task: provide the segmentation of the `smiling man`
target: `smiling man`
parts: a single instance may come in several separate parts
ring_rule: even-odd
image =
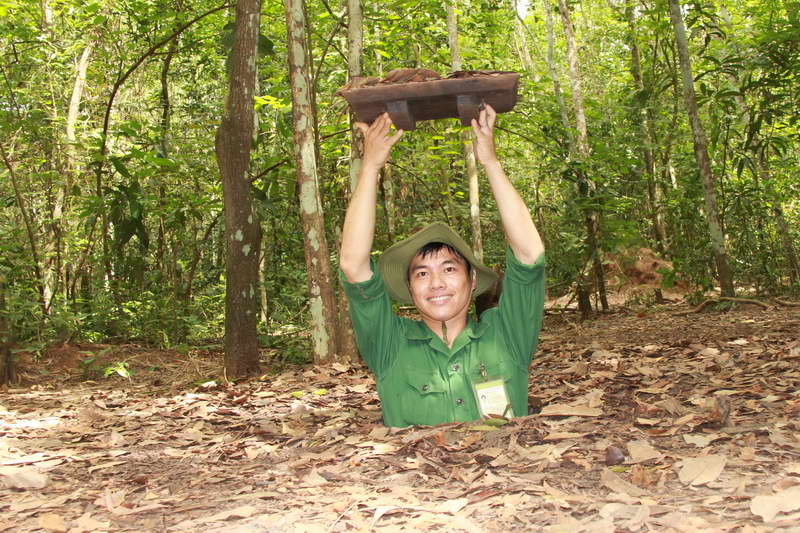
[[[428,425],[475,420],[485,416],[522,416],[528,414],[528,368],[537,343],[543,313],[544,291],[544,248],[528,210],[497,160],[493,135],[496,113],[488,105],[472,123],[476,156],[484,168],[499,211],[508,245],[502,293],[497,307],[485,311],[477,322],[469,314],[472,298],[491,287],[497,279],[495,272],[479,262],[466,242],[444,223],[434,223],[388,248],[376,263],[371,259],[379,173],[403,132],[391,133],[389,115],[381,115],[372,125],[358,124],[365,137],[364,156],[358,182],[345,217],[340,255],[340,268],[359,348],[369,368],[374,371],[386,426]],[[422,320],[401,318],[393,312],[390,297],[401,303],[414,303]]]

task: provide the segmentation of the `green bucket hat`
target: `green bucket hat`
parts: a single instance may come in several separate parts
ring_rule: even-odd
[[[425,227],[409,237],[396,243],[384,251],[378,261],[378,267],[389,294],[396,300],[402,303],[414,303],[409,291],[407,274],[410,261],[422,247],[429,243],[438,242],[447,244],[460,252],[468,261],[476,273],[476,288],[473,295],[477,296],[490,288],[498,280],[498,275],[492,270],[477,260],[468,244],[448,226],[441,222],[436,222]]]

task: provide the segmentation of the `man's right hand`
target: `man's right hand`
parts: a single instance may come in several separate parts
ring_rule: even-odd
[[[383,113],[370,125],[360,122],[355,123],[364,136],[364,151],[362,165],[362,169],[368,167],[372,170],[378,170],[384,166],[388,160],[391,152],[391,148],[397,143],[404,132],[403,130],[397,130],[393,135],[389,135],[392,122],[387,112]]]

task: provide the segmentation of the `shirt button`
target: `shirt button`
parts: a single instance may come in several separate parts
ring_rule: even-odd
[[[459,406],[463,404],[464,400],[460,398],[456,400],[456,405],[460,405]]]
[[[460,369],[460,365],[458,364],[454,364],[452,367],[452,371],[454,372],[458,372]]]
[[[429,391],[430,388],[428,384],[422,386],[422,391],[425,392]]]

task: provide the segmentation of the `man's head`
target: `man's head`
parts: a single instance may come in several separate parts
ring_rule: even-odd
[[[407,282],[410,281],[412,265],[417,258],[424,259],[431,255],[436,255],[443,250],[447,251],[454,256],[456,260],[464,265],[468,276],[472,276],[473,269],[471,264],[467,258],[456,248],[446,243],[440,242],[428,242],[422,246],[412,258],[409,264],[409,269],[407,273]]]
[[[378,266],[390,295],[399,302],[418,304],[410,289],[415,279],[413,270],[423,272],[418,279],[425,278],[427,271],[419,270],[435,266],[445,269],[451,274],[462,273],[466,284],[466,300],[468,306],[471,296],[479,294],[492,286],[497,279],[497,274],[477,260],[469,246],[453,230],[443,223],[433,223],[387,249],[379,259]]]
[[[467,315],[473,292],[476,286],[476,277],[469,261],[453,246],[440,242],[432,242],[424,245],[411,259],[408,267],[407,278],[408,288],[413,302],[424,319],[440,322],[447,322]]]

